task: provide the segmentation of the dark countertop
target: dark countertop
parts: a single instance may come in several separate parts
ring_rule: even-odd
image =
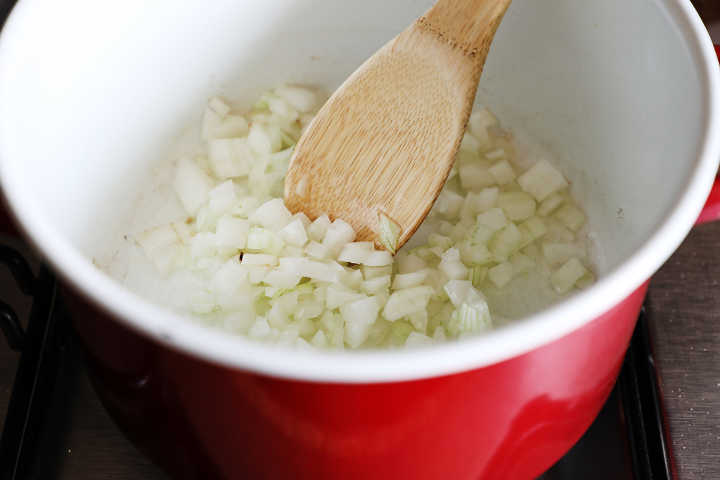
[[[656,363],[659,373],[670,443],[678,477],[683,480],[720,479],[720,221],[696,227],[679,249],[652,279],[648,297],[649,316]]]

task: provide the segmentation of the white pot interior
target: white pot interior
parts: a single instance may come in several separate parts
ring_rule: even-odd
[[[7,40],[24,46],[4,45],[14,66],[12,78],[4,78],[4,90],[13,94],[3,108],[5,116],[13,119],[11,140],[22,146],[23,157],[2,159],[7,162],[22,162],[22,181],[50,223],[88,256],[101,254],[121,226],[154,164],[166,157],[173,136],[199,114],[204,99],[217,92],[249,101],[269,86],[288,81],[336,87],[355,67],[431,5],[429,1],[339,2],[333,0],[241,2],[124,2],[117,4],[77,0],[65,3],[28,1],[18,13],[35,17]],[[605,255],[604,270],[618,265],[641,245],[674,204],[694,165],[702,133],[701,82],[692,59],[661,2],[554,0],[550,2],[516,1],[502,24],[486,66],[477,101],[492,108],[509,125],[524,129],[554,152],[586,208]]]
[[[248,102],[265,88],[283,82],[314,84],[333,89],[368,56],[431,5],[429,0],[364,1],[310,0],[130,1],[122,2],[21,0],[3,35],[0,50],[1,146],[3,182],[11,191],[10,202],[22,218],[28,211],[47,231],[65,239],[88,260],[104,252],[135,213],[133,207],[154,166],[167,157],[170,146],[185,126],[197,121],[207,96],[218,93]],[[635,0],[515,0],[495,39],[478,92],[478,103],[491,107],[506,124],[524,130],[552,151],[587,212],[602,254],[601,273],[610,272],[634,255],[672,211],[696,171],[708,121],[707,79],[700,73],[703,60],[688,19],[689,1],[671,0],[650,2]]]

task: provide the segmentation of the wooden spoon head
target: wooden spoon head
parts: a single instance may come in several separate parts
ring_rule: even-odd
[[[445,182],[462,138],[474,98],[486,51],[479,62],[477,50],[469,51],[431,28],[420,20],[383,47],[348,78],[321,109],[296,146],[285,182],[285,204],[292,211],[302,211],[312,219],[327,213],[332,219],[342,218],[356,229],[358,240],[378,241],[380,212],[401,226],[398,248],[410,238],[428,213]]]

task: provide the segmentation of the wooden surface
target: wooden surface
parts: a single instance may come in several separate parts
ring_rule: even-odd
[[[683,245],[654,277],[651,283],[648,299],[652,341],[662,389],[673,453],[679,478],[683,480],[720,479],[720,221],[695,228]]]
[[[440,0],[428,13],[379,50],[346,80],[323,106],[296,145],[285,182],[285,203],[291,211],[305,213],[312,219],[324,214],[345,220],[353,226],[359,240],[377,240],[379,232],[378,217],[381,212],[401,227],[398,247],[410,238],[427,214],[445,182],[464,132],[475,96],[479,79],[491,41],[510,0]]]

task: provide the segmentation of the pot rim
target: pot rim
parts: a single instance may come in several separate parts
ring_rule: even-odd
[[[703,127],[701,146],[693,172],[668,216],[656,227],[648,239],[629,259],[600,278],[595,285],[521,321],[504,326],[480,336],[424,348],[368,351],[328,351],[300,350],[266,344],[203,326],[141,298],[99,270],[52,226],[44,222],[40,210],[30,201],[23,201],[23,193],[18,183],[12,181],[20,175],[9,163],[0,161],[0,183],[7,202],[18,224],[33,244],[64,279],[89,299],[109,312],[123,325],[168,347],[226,367],[252,371],[268,375],[307,381],[349,383],[368,383],[412,380],[460,372],[494,364],[525,353],[567,335],[617,305],[648,279],[676,249],[692,227],[699,214],[712,185],[720,156],[720,71],[712,44],[701,20],[688,0],[666,0],[667,9],[687,44],[702,83]],[[1,79],[11,74],[12,67],[7,61],[8,38],[28,20],[38,2],[23,0],[13,10],[0,36],[0,106],[5,93]],[[0,159],[14,155],[7,139],[11,119],[0,114]]]

